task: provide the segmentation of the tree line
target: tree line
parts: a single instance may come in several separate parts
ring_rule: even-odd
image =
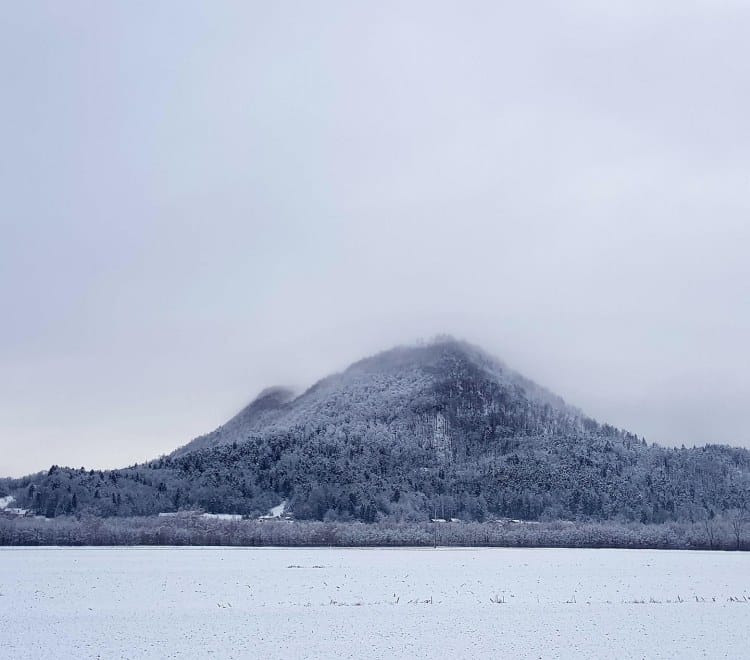
[[[188,513],[168,518],[149,517],[109,518],[63,516],[53,519],[27,518],[0,518],[0,545],[13,546],[65,545],[72,546],[162,545],[169,546],[338,546],[345,547],[368,546],[422,546],[620,548],[718,550],[750,550],[745,512],[736,511],[695,523],[675,522],[662,524],[624,523],[581,523],[557,521],[544,523],[522,523],[507,521],[495,523],[405,523],[383,522],[370,524],[309,521],[302,522],[241,520],[225,521]]]

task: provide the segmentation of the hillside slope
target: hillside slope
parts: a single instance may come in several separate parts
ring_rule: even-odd
[[[357,362],[343,372],[325,378],[297,397],[283,387],[267,390],[222,427],[149,464],[113,471],[85,471],[54,467],[48,473],[0,483],[19,505],[47,516],[87,512],[105,516],[147,514],[199,507],[218,513],[263,514],[283,500],[297,518],[374,521],[381,518],[423,520],[431,517],[482,520],[503,516],[528,519],[614,519],[653,522],[702,518],[718,511],[744,506],[750,499],[750,452],[723,447],[675,450],[648,445],[637,436],[594,421],[477,348],[450,338],[422,346],[397,348]]]

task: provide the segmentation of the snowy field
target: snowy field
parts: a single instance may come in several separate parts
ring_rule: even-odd
[[[0,658],[454,658],[737,658],[750,656],[750,554],[668,551],[526,549],[70,548],[0,548]]]

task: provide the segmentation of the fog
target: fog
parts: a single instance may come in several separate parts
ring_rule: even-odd
[[[750,122],[750,9],[745,2],[565,3],[443,2],[13,3],[0,16],[1,126],[0,201],[0,475],[19,475],[58,464],[111,468],[158,456],[219,425],[269,384],[303,387],[369,353],[446,332],[478,344],[595,417],[665,444],[725,443],[750,446],[747,424],[750,314]]]

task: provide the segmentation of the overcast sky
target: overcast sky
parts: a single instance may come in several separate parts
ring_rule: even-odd
[[[19,475],[57,464],[116,467],[157,456],[222,423],[269,384],[305,385],[369,353],[445,331],[478,344],[589,414],[662,443],[750,445],[747,411],[750,394],[750,5],[745,2],[293,2],[25,2],[7,3],[0,17],[0,137],[0,475]]]

